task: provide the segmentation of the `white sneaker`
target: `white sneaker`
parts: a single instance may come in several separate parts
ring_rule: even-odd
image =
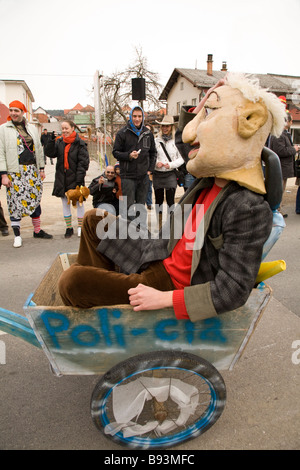
[[[81,227],[78,227],[77,234],[78,232],[78,237],[81,237]]]
[[[22,246],[22,240],[21,236],[16,236],[14,239],[13,247],[17,248]]]

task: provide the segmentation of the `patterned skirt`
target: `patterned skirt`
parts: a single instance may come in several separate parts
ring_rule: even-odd
[[[34,164],[28,165],[20,165],[20,172],[16,173],[9,173],[8,176],[12,184],[10,188],[7,188],[7,204],[10,217],[17,219],[21,219],[22,217],[31,215],[40,203],[42,195],[43,187],[41,178],[39,172]]]

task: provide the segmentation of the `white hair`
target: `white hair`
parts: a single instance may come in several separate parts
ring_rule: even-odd
[[[255,77],[253,78],[249,75],[230,72],[225,78],[226,83],[233,88],[240,90],[240,91],[246,99],[255,103],[261,99],[264,103],[271,114],[273,119],[273,122],[271,130],[271,134],[277,137],[281,135],[285,125],[286,113],[285,106],[276,95],[263,88],[259,84],[259,79]]]

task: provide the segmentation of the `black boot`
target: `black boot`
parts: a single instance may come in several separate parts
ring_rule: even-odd
[[[66,238],[70,238],[74,233],[74,232],[73,228],[67,228],[64,236]]]

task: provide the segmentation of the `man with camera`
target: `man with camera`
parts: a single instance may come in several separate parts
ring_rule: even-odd
[[[118,188],[115,171],[113,166],[107,166],[103,174],[93,179],[89,187],[90,193],[93,197],[93,207],[98,208],[100,207],[114,214],[114,215],[118,215],[119,211],[118,200],[116,195]]]

